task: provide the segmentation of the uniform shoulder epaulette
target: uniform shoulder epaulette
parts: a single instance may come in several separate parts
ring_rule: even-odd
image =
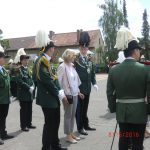
[[[53,80],[56,80],[57,78],[57,76],[52,73],[51,66],[49,62],[46,58],[45,56],[42,56],[37,63],[36,68],[37,72],[36,70],[36,75],[39,80],[40,80],[40,76],[39,73],[40,69],[40,65],[43,64],[48,70],[48,71],[50,74]]]
[[[44,67],[45,65],[48,69],[50,67],[50,63],[49,62],[46,58],[45,56],[42,56],[39,61],[41,61],[39,62],[44,64]]]

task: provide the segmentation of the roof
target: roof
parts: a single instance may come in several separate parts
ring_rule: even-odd
[[[28,36],[30,37],[26,37],[14,38],[8,39],[9,41],[10,48],[6,49],[9,50],[18,50],[20,48],[30,49],[34,49],[37,48],[35,44],[35,36]],[[54,34],[52,38],[53,41],[55,41],[55,45],[60,47],[63,46],[77,46],[79,45],[77,41],[77,32],[70,32],[68,33],[62,33]],[[91,47],[95,47],[95,45],[94,45],[96,41],[97,37],[100,33],[100,30],[92,30],[88,31],[89,34],[91,39],[90,46]]]

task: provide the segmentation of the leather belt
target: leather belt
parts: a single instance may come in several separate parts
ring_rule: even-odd
[[[116,102],[121,103],[136,103],[145,102],[145,98],[140,98],[138,99],[117,99]]]

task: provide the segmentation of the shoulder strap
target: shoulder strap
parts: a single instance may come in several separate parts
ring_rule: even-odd
[[[67,72],[66,67],[65,65],[65,69],[67,81],[70,89],[71,95],[72,93],[71,86],[70,85]]]

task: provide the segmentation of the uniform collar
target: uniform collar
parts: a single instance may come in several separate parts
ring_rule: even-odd
[[[44,54],[45,56],[48,60],[49,62],[51,59],[52,58],[45,53]]]
[[[25,69],[27,69],[27,66],[23,66],[23,65],[21,66]]]
[[[87,55],[85,55],[85,56],[80,53],[80,56],[83,58],[87,58]]]
[[[125,59],[124,63],[125,62],[137,62],[137,60],[135,59]]]
[[[136,59],[132,57],[128,57],[125,59],[131,59],[135,60]]]

